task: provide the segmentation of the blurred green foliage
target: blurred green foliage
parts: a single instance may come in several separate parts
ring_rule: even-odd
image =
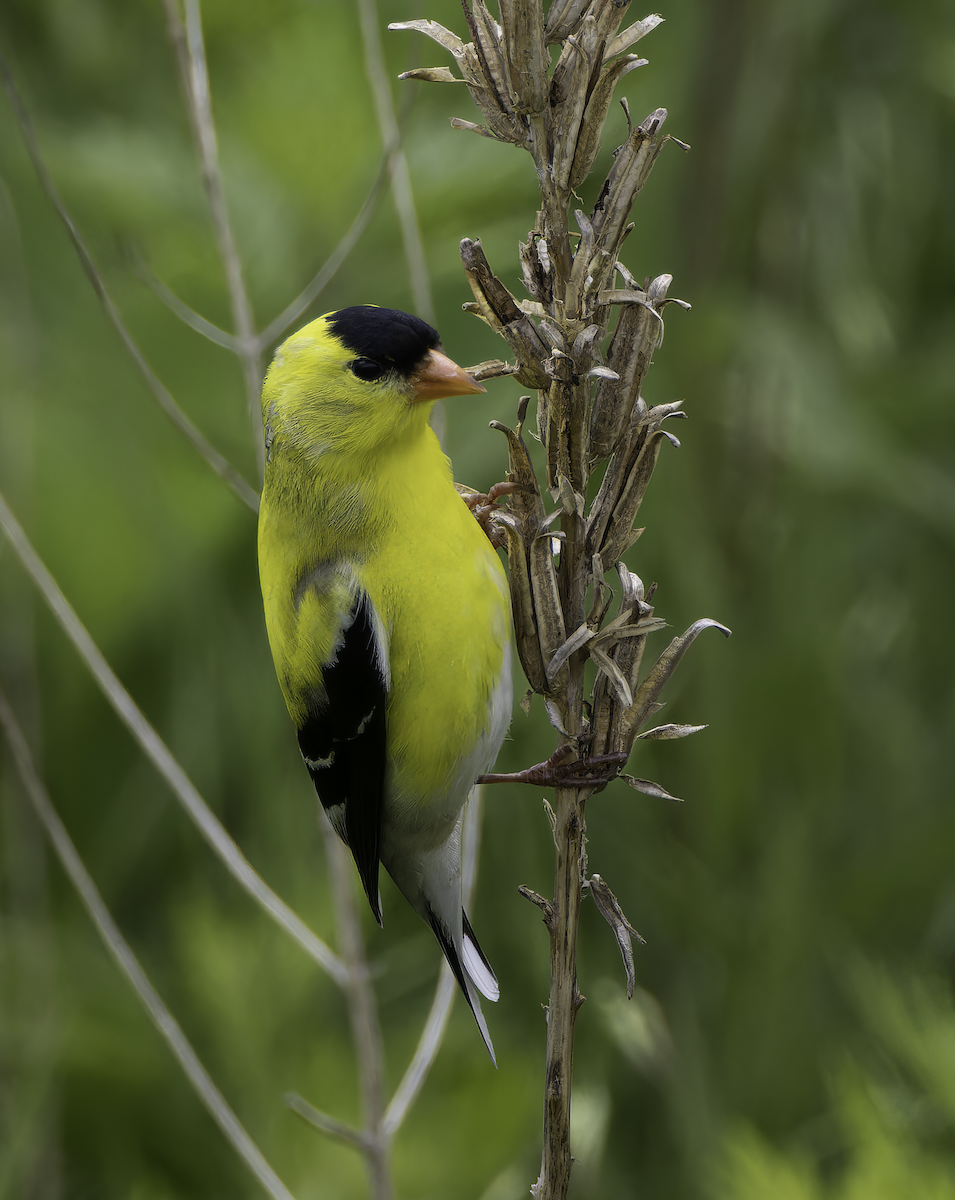
[[[943,0],[684,0],[640,49],[651,61],[621,87],[637,120],[660,104],[691,153],[668,147],[638,204],[626,263],[638,277],[669,271],[694,311],[672,315],[648,385],[652,402],[688,397],[682,450],[663,454],[629,562],[645,581],[658,580],[657,611],[680,629],[705,614],[732,626],[734,639],[701,638],[668,689],[667,719],[710,723],[689,742],[645,745],[633,769],[688,800],[678,807],[612,787],[589,805],[590,858],[649,942],[638,951],[639,993],[626,1002],[616,946],[591,905],[584,908],[576,1069],[577,1195],[854,1200],[955,1194],[955,811],[953,650],[947,627],[955,597],[955,14]],[[0,487],[110,662],[260,872],[325,937],[334,933],[313,802],[272,672],[257,595],[253,518],[176,434],[125,357],[32,173],[8,104],[0,107]],[[306,1128],[280,1101],[289,1090],[350,1121],[359,1107],[343,1002],[334,987],[237,891],[115,719],[4,543],[0,542],[0,676],[30,734],[55,802],[116,918],[238,1113],[299,1200],[365,1194],[357,1156]],[[258,1196],[107,957],[36,827],[1,745],[2,828],[0,1042],[0,1197],[155,1199]],[[180,324],[139,277],[139,263],[211,320],[228,327],[229,309],[160,4],[151,0],[6,0],[0,35],[56,183],[148,361],[208,437],[253,481],[254,441],[236,361]],[[375,179],[382,156],[354,10],[327,0],[206,0],[203,12],[225,181],[257,318],[263,325],[303,286],[342,236]],[[547,945],[537,911],[516,896],[517,884],[549,890],[551,839],[533,791],[489,789],[475,925],[502,982],[502,1001],[489,1015],[502,1069],[492,1071],[460,1003],[437,1065],[395,1148],[399,1196],[517,1198],[537,1173]],[[459,306],[469,297],[456,254],[461,236],[481,236],[493,266],[518,290],[516,244],[534,220],[535,180],[519,152],[449,129],[448,116],[473,117],[464,89],[394,83],[445,346],[465,364],[501,354],[501,344]],[[429,934],[388,886],[384,934],[370,927],[392,1084],[416,1042],[439,963]],[[412,308],[397,221],[389,199],[311,314],[362,301]],[[503,475],[504,445],[487,420],[513,421],[518,388],[500,381],[482,398],[447,405],[447,444],[459,479],[486,487]],[[537,709],[517,716],[500,764],[510,770],[548,754],[554,737]],[[383,34],[390,73],[443,61],[440,50],[414,34]],[[379,1],[380,22],[428,16],[464,31],[455,0]],[[601,164],[626,128],[619,110],[611,119]]]

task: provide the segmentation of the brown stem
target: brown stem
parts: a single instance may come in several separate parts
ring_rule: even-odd
[[[577,789],[557,790],[555,802],[555,840],[557,848],[555,872],[555,892],[548,922],[551,951],[551,987],[547,1018],[543,1148],[541,1174],[532,1192],[536,1200],[562,1200],[567,1194],[571,1171],[570,1125],[574,1028],[576,1013],[583,999],[578,990],[576,972],[576,950],[582,883],[582,864],[585,826],[583,796]]]
[[[322,827],[331,874],[340,951],[348,971],[345,987],[358,1070],[363,1112],[362,1147],[372,1200],[395,1200],[389,1165],[389,1139],[383,1128],[385,1112],[384,1085],[384,1056],[381,1032],[355,897],[353,873],[345,851],[327,822],[323,820]]]

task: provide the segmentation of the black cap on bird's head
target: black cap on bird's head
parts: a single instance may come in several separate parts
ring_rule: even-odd
[[[370,358],[409,376],[430,350],[440,346],[440,336],[434,328],[418,317],[396,310],[369,305],[349,307],[329,314],[325,317],[333,334],[358,356]]]
[[[384,374],[395,372],[411,383],[414,401],[432,401],[442,397],[479,393],[486,390],[441,352],[439,334],[431,325],[416,316],[397,310],[362,304],[327,314],[324,318],[334,336],[357,357],[351,365],[355,376],[370,383]]]

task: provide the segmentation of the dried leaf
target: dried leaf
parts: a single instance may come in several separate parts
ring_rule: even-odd
[[[580,186],[589,174],[600,148],[603,129],[617,82],[634,69],[647,65],[647,60],[633,56],[628,56],[603,69],[588,99],[581,123],[568,184],[573,190]]]
[[[670,794],[660,785],[648,780],[640,779],[624,774],[617,776],[634,789],[648,795],[676,802],[683,803],[681,799]]]
[[[536,536],[530,543],[528,560],[535,619],[543,657],[548,666],[547,681],[555,692],[561,692],[566,684],[566,663],[551,676],[548,665],[567,638],[554,564],[550,534]]]
[[[617,899],[600,875],[593,874],[586,884],[598,910],[610,926],[618,943],[626,974],[628,998],[632,998],[635,986],[635,969],[633,951],[633,938],[640,944],[645,944],[645,940],[627,919]]]
[[[552,44],[565,40],[574,29],[591,0],[554,0],[550,8],[544,30],[546,42]]]
[[[446,48],[458,59],[463,55],[464,43],[461,38],[438,23],[427,19],[416,19],[410,21],[390,23],[388,29],[392,31],[403,31],[408,30],[420,32],[431,38]]]
[[[636,22],[620,33],[607,44],[605,55],[605,61],[620,53],[645,36],[663,22],[664,18],[658,14],[652,14]]]
[[[502,513],[499,518],[507,533],[508,573],[515,641],[522,667],[530,685],[537,693],[547,692],[548,686],[535,617],[531,583],[525,544],[521,534],[520,522],[511,513]]]
[[[632,727],[635,732],[646,718],[643,712],[643,705],[654,702],[680,660],[704,629],[718,629],[725,638],[731,636],[731,632],[723,625],[708,616],[695,621],[686,632],[673,640],[656,661],[633,699],[633,711],[630,715],[633,723]]]
[[[632,703],[632,695],[629,683],[621,670],[608,653],[599,646],[593,645],[590,648],[590,655],[601,672],[605,675],[619,705],[625,709],[629,708]]]
[[[494,139],[494,134],[484,126],[460,118],[452,117],[449,122],[454,129],[463,130],[474,132],[485,138]]]
[[[637,691],[632,708],[627,714],[627,733],[631,738],[650,715],[649,706],[657,701],[660,692],[685,652],[700,633],[707,628],[715,628],[728,637],[732,634],[729,629],[712,619],[704,618],[695,622],[681,635],[673,640],[660,656]]]
[[[566,728],[567,721],[562,698],[556,699],[548,695],[543,695],[544,702],[548,717],[553,727],[566,738],[571,737]]]
[[[462,83],[462,79],[454,75],[447,67],[440,66],[438,67],[428,67],[413,69],[399,74],[398,78],[402,80],[414,80],[430,82],[439,82]]]
[[[655,135],[667,114],[665,109],[658,109],[633,130],[627,141],[618,152],[593,214],[594,225],[600,244],[615,260],[624,235],[624,230],[634,199],[642,187],[664,143],[664,139],[656,139]]]
[[[575,630],[558,649],[554,654],[546,670],[548,681],[552,683],[561,667],[565,664],[572,654],[593,638],[593,632],[585,622]]]
[[[673,724],[665,724],[645,731],[637,735],[637,740],[643,739],[648,740],[672,740],[688,736],[707,728],[707,725]]]

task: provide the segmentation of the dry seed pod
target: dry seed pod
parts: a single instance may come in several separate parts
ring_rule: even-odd
[[[628,56],[607,67],[601,72],[596,85],[587,100],[587,104],[581,120],[580,130],[568,182],[570,189],[576,189],[582,184],[589,174],[600,148],[603,128],[613,97],[617,81],[636,68],[647,65],[647,60],[633,56]]]
[[[591,463],[608,456],[616,446],[630,418],[653,354],[660,341],[663,324],[655,305],[662,304],[665,293],[665,285],[662,292],[657,288],[654,301],[647,292],[635,291],[625,300],[607,355],[608,367],[618,375],[618,380],[599,384],[595,393],[591,419]]]
[[[545,521],[544,507],[536,475],[525,444],[519,433],[496,421],[491,421],[490,427],[503,433],[508,441],[509,467],[508,474],[509,481],[518,484],[518,490],[508,497],[508,509],[521,523],[522,535],[527,539],[535,535]]]
[[[593,753],[602,754],[630,750],[620,743],[620,714],[630,707],[636,687],[645,636],[630,637],[625,640],[618,640],[607,653],[626,682],[631,699],[623,705],[615,695],[608,672],[598,673],[593,695]],[[621,597],[615,622],[618,627],[636,624],[652,616],[653,609],[645,600],[645,591],[641,580],[622,563],[617,562],[617,571],[621,586]]]
[[[545,25],[544,35],[547,44],[554,44],[564,41],[574,30],[582,15],[590,4],[590,0],[555,0],[551,5]]]
[[[614,57],[645,36],[662,23],[663,18],[657,14],[653,14],[636,22],[617,35],[608,43],[605,53],[605,61]]]
[[[506,48],[505,59],[512,64],[511,75],[514,105],[518,113],[536,115],[543,111],[549,100],[549,59],[544,42],[542,8],[538,0],[500,0],[500,10]]]
[[[591,217],[600,244],[615,259],[634,200],[645,182],[666,139],[655,137],[667,116],[666,109],[658,109],[632,131],[626,142],[618,152]]]
[[[546,307],[550,304],[553,298],[553,275],[545,239],[535,231],[530,232],[527,243],[520,243],[519,249],[524,286],[529,295]]]
[[[521,664],[531,689],[538,694],[545,694],[549,688],[536,622],[526,546],[519,521],[509,513],[503,512],[498,519],[505,528],[507,537],[508,575],[516,646]]]
[[[627,445],[621,445],[612,457],[592,508],[588,532],[588,545],[605,560],[619,559],[627,548],[637,514],[664,439],[677,441],[660,426],[667,417],[680,415],[679,402],[668,405],[657,406],[644,416],[637,416],[638,411],[635,406],[636,426],[635,435]]]
[[[581,124],[588,97],[589,84],[602,57],[603,45],[599,38],[596,19],[588,13],[574,38],[568,41],[565,50],[566,59],[562,59],[555,71],[555,96],[562,96],[552,125],[553,143],[551,154],[553,176],[559,188],[568,190]]]
[[[483,251],[480,240],[462,239],[461,254],[467,278],[478,307],[478,314],[493,328],[508,340],[517,357],[521,368],[516,374],[519,381],[526,386],[536,388],[547,386],[548,378],[543,366],[551,351],[543,343],[533,322],[526,316],[504,284],[494,275]]]
[[[437,22],[424,19],[417,19],[408,21],[390,23],[388,29],[392,31],[414,31],[419,32],[431,38],[452,53],[460,66],[463,56],[464,44],[463,40],[451,31],[442,26]]]
[[[673,639],[654,664],[635,695],[633,705],[623,716],[621,722],[621,738],[631,746],[640,727],[660,706],[657,699],[664,685],[687,649],[704,629],[715,628],[729,638],[731,631],[715,620],[704,618],[695,622],[681,635]]]
[[[542,530],[530,542],[528,559],[534,610],[542,654],[548,679],[548,691],[559,696],[567,685],[567,668],[565,663],[553,678],[550,669],[550,665],[556,653],[566,640],[566,631],[554,563],[554,534],[547,530]]]

